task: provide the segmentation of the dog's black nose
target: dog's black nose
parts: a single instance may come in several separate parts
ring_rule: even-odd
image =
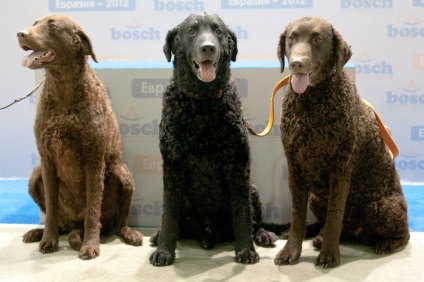
[[[211,44],[213,43],[209,43],[207,44],[203,44],[201,47],[201,51],[204,53],[214,53],[216,50],[215,45]]]
[[[290,63],[290,67],[292,71],[300,71],[304,68],[305,64],[303,60],[299,59],[296,59],[291,62]]]

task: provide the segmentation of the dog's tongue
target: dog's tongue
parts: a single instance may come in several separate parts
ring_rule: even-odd
[[[209,82],[215,79],[215,68],[213,64],[213,61],[207,60],[200,63],[199,64],[199,70],[198,75],[200,79],[204,82]]]
[[[47,51],[36,51],[38,52],[33,52],[29,55],[28,56],[24,56],[21,63],[24,67],[35,68],[40,67],[40,65],[44,62],[48,62],[52,60],[54,56],[53,56],[51,52]]]
[[[310,81],[309,80],[309,75],[304,73],[297,73],[291,75],[291,83],[292,87],[295,92],[300,94],[306,91],[306,89],[308,86]]]

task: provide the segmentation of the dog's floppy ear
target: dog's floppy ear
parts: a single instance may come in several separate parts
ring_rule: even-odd
[[[229,36],[228,38],[228,42],[231,54],[230,53],[231,59],[234,63],[236,61],[236,57],[238,53],[237,40],[236,34],[232,31],[233,30],[228,29]]]
[[[277,48],[277,56],[280,62],[280,68],[281,74],[284,70],[285,66],[285,51],[286,37],[287,31],[285,30],[280,36]]]
[[[97,63],[97,60],[94,52],[92,46],[91,40],[82,30],[78,30],[77,33],[81,41],[79,42],[82,49],[84,53],[84,55],[90,55],[95,62]]]
[[[172,57],[172,53],[174,41],[179,29],[178,26],[177,27],[172,29],[173,30],[169,30],[167,34],[165,43],[163,47],[163,51],[165,54],[167,61],[170,62]]]
[[[79,43],[84,53],[84,55],[90,55],[95,62],[97,63],[97,60],[93,50],[91,40],[82,30],[78,30],[77,33],[81,41]]]
[[[337,72],[341,71],[343,67],[351,57],[352,53],[351,48],[344,40],[339,32],[332,27],[333,39],[333,48],[335,56],[335,64],[336,70]]]

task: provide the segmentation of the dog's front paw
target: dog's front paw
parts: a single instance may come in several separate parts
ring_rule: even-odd
[[[44,254],[53,252],[58,251],[58,239],[42,239],[39,245],[39,251]]]
[[[83,245],[80,249],[78,257],[83,260],[88,260],[93,259],[99,256],[100,252],[99,247],[99,245]]]
[[[154,266],[167,266],[173,264],[174,260],[175,254],[171,254],[169,251],[161,249],[159,249],[152,253],[149,259],[151,264]]]
[[[260,228],[254,237],[254,240],[257,245],[267,247],[271,246],[275,246],[274,242],[275,243],[278,239],[278,236],[274,233],[269,231],[263,230],[265,229]]]
[[[142,234],[140,232],[130,229],[132,230],[129,230],[125,233],[123,234],[123,238],[126,243],[135,246],[141,246],[143,242]]]
[[[286,244],[283,249],[278,252],[274,259],[274,263],[277,265],[288,265],[288,264],[292,265],[297,264],[300,257],[301,252],[301,248],[295,247],[294,246],[290,247],[290,244],[286,243]]]
[[[254,264],[258,262],[259,262],[260,258],[258,254],[254,249],[249,249],[245,248],[239,251],[236,251],[235,261],[239,263],[248,264]]]
[[[340,253],[338,247],[337,250],[323,251],[321,251],[315,261],[315,265],[320,266],[324,268],[330,268],[338,266],[340,263]]]
[[[28,243],[35,242],[39,242],[42,238],[44,230],[45,229],[33,229],[27,232],[23,235],[23,242]]]

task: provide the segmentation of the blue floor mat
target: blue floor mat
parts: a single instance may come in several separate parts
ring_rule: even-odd
[[[28,180],[0,180],[0,223],[7,223],[30,224],[37,224],[40,222],[39,209],[28,193]]]
[[[40,222],[39,210],[37,205],[32,200],[27,191],[28,180],[0,180],[0,223],[36,224]],[[403,185],[404,193],[408,206],[409,222],[410,230],[417,232],[424,232],[424,185]]]
[[[409,227],[411,231],[420,232],[424,232],[424,185],[403,185],[403,189],[406,200],[408,205]]]

